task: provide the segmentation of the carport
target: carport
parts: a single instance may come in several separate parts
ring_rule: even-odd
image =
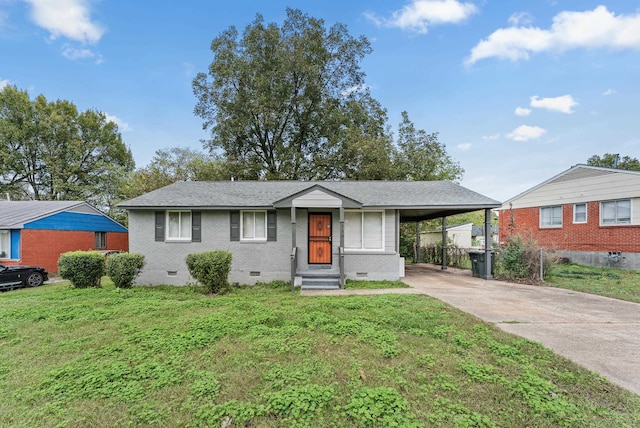
[[[416,239],[416,248],[420,249],[420,225],[422,221],[438,219],[441,219],[442,237],[442,259],[441,270],[447,270],[447,217],[458,214],[482,210],[484,210],[484,221],[485,243],[484,254],[486,266],[491,266],[492,249],[491,242],[491,210],[496,208],[500,205],[488,204],[463,204],[458,206],[438,207],[415,209],[400,209],[400,223],[415,223]],[[485,269],[483,279],[492,279],[491,269]],[[415,256],[413,262],[417,262]]]

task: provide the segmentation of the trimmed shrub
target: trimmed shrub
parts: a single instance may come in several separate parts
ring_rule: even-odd
[[[191,276],[201,283],[209,292],[213,293],[222,294],[228,292],[230,288],[228,277],[231,268],[232,256],[230,252],[222,250],[189,254],[185,260]]]
[[[72,286],[76,288],[100,287],[100,281],[105,272],[104,254],[94,251],[75,251],[65,253],[60,256],[58,262],[58,272],[63,279],[70,281]]]
[[[106,275],[110,277],[116,287],[121,288],[131,288],[134,280],[140,273],[145,263],[144,256],[136,253],[121,253],[108,256],[106,263]]]

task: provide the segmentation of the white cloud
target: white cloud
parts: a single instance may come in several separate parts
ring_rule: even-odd
[[[540,127],[536,126],[521,125],[510,133],[505,136],[514,141],[526,141],[538,138],[547,132],[546,130]]]
[[[530,13],[526,12],[519,12],[511,15],[508,20],[509,24],[513,26],[527,25],[531,24],[534,20],[534,18]]]
[[[519,107],[517,107],[514,112],[517,116],[527,116],[531,113],[531,109]]]
[[[496,133],[498,134],[487,135],[489,136],[482,136],[483,140],[496,140],[500,137],[500,133]]]
[[[613,89],[610,88],[608,89],[604,92],[603,93],[602,95],[606,96],[611,95],[617,93],[617,91]]]
[[[131,128],[128,123],[124,122],[123,120],[116,116],[105,113],[106,121],[115,123],[118,127],[119,131],[124,132],[131,131]]]
[[[1,90],[10,84],[9,80],[5,79],[1,79],[3,80],[0,80],[0,90]]]
[[[549,29],[527,26],[528,27],[513,26],[496,30],[485,39],[481,40],[472,50],[465,62],[468,66],[480,60],[494,57],[513,61],[526,60],[533,54],[548,51],[562,52],[567,50],[585,48],[640,49],[640,12],[627,15],[616,15],[608,10],[605,6],[599,6],[592,10],[581,12],[564,11],[556,15]]]
[[[471,149],[472,145],[471,143],[462,143],[457,146],[458,149],[462,151],[467,151]]]
[[[379,26],[395,27],[423,34],[427,33],[428,27],[432,25],[462,22],[478,11],[477,7],[472,3],[463,3],[457,0],[412,0],[401,9],[394,11],[390,18],[381,18],[371,13],[365,13],[365,16]]]
[[[62,55],[66,58],[72,60],[91,59],[95,59],[99,65],[102,61],[102,56],[89,49],[85,48],[76,48],[67,44],[62,46]]]
[[[32,6],[31,16],[36,24],[50,32],[52,40],[61,36],[82,43],[97,43],[105,32],[104,28],[90,19],[90,12],[87,0],[24,0]]]
[[[572,108],[578,105],[571,95],[566,95],[553,98],[540,98],[537,96],[532,96],[530,99],[531,101],[530,106],[536,108],[541,108],[553,111],[561,112],[567,114],[571,114],[574,112]]]

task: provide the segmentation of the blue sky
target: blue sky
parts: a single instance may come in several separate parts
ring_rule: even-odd
[[[10,84],[29,91],[31,98],[43,93],[49,100],[67,99],[83,110],[91,108],[103,111],[119,125],[125,143],[131,148],[138,168],[146,165],[158,148],[183,147],[202,149],[200,140],[207,137],[200,119],[192,115],[196,100],[190,85],[196,72],[205,71],[212,58],[209,48],[211,40],[232,24],[241,29],[261,13],[267,22],[283,22],[286,6],[300,9],[330,25],[336,22],[346,24],[352,36],[365,35],[372,43],[373,52],[361,63],[373,95],[388,111],[390,123],[395,130],[404,109],[418,128],[440,133],[439,138],[464,169],[463,186],[503,201],[595,155],[613,152],[640,158],[640,1],[540,0],[378,0],[322,1],[238,0],[232,1],[0,0],[0,86]]]

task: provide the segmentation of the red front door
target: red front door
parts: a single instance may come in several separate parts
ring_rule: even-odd
[[[331,226],[332,217],[331,213],[314,214],[310,213],[309,216],[309,232],[308,236],[309,241],[308,245],[309,253],[309,264],[332,264],[332,259],[331,236],[332,233]]]

